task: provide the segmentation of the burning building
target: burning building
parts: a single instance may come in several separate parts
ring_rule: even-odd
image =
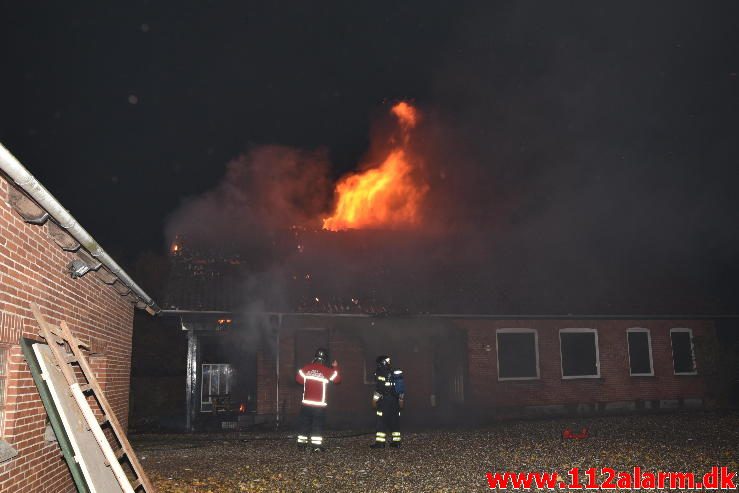
[[[189,430],[208,426],[231,427],[260,421],[291,422],[300,406],[300,388],[293,383],[296,370],[309,361],[316,347],[326,347],[342,365],[344,384],[337,390],[328,417],[336,425],[370,424],[374,416],[369,410],[375,356],[388,353],[405,373],[408,384],[406,420],[417,424],[451,422],[459,418],[485,420],[508,416],[652,410],[706,406],[713,398],[708,381],[712,378],[715,343],[714,316],[603,315],[553,315],[506,312],[500,284],[485,266],[487,252],[465,228],[442,232],[431,216],[428,205],[434,192],[431,175],[411,136],[422,115],[409,103],[398,103],[390,110],[396,120],[394,129],[370,154],[367,165],[337,180],[333,202],[327,209],[299,184],[324,183],[311,171],[321,168],[303,155],[274,150],[258,151],[229,169],[229,178],[251,177],[247,184],[229,179],[216,192],[185,208],[175,223],[170,255],[172,270],[165,314],[175,317],[187,336],[186,418]],[[229,227],[218,233],[218,220],[224,218]],[[248,201],[249,197],[267,198],[266,205]],[[282,222],[264,221],[264,216],[279,216]]]
[[[323,289],[323,299],[296,292],[294,311],[272,311],[260,306],[193,310],[183,305],[163,312],[176,318],[187,335],[187,425],[191,430],[213,425],[234,427],[261,421],[292,422],[300,408],[301,388],[294,383],[295,371],[310,360],[316,347],[325,347],[342,365],[344,384],[336,390],[328,416],[334,425],[370,425],[374,416],[368,411],[373,388],[374,359],[379,354],[390,354],[405,373],[409,388],[405,418],[415,424],[450,423],[462,415],[471,420],[486,420],[509,416],[653,410],[703,406],[712,402],[710,379],[714,378],[715,319],[701,316],[512,315],[471,312],[430,312],[388,309],[380,292],[369,304],[358,298],[344,298]]]

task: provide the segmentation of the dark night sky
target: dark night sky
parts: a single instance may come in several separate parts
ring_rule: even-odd
[[[128,2],[114,6],[78,6],[45,4],[43,8],[17,2],[3,15],[6,68],[3,72],[3,116],[0,138],[109,250],[119,246],[128,256],[143,248],[161,248],[165,215],[175,209],[183,196],[199,193],[221,179],[226,162],[254,143],[330,148],[334,161],[349,167],[367,147],[369,112],[386,98],[407,97],[429,100],[441,49],[450,38],[457,12],[418,6],[394,7],[366,4],[296,2],[292,3],[198,2]],[[129,104],[129,95],[136,95],[138,104]]]
[[[135,1],[115,4],[3,2],[1,15],[3,56],[0,139],[114,256],[129,261],[145,250],[162,251],[167,218],[187,196],[199,195],[222,180],[226,162],[255,145],[274,144],[329,151],[335,177],[353,167],[366,150],[372,118],[388,99],[413,98],[441,129],[437,154],[459,178],[451,181],[481,229],[492,216],[500,217],[527,252],[517,262],[532,269],[562,262],[549,254],[553,245],[571,250],[571,265],[582,259],[641,269],[630,252],[664,249],[659,270],[685,265],[682,276],[711,294],[734,285],[737,273],[739,198],[736,184],[739,143],[739,5],[735,2],[373,2],[182,2]],[[717,304],[722,310],[733,310],[736,297]]]

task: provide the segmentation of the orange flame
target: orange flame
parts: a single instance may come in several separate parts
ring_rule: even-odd
[[[391,111],[398,119],[400,124],[404,130],[411,129],[415,127],[418,121],[418,110],[406,102],[402,101],[393,106]]]
[[[417,125],[419,117],[417,109],[405,102],[399,102],[390,111],[397,117],[403,133],[403,143],[391,149],[383,162],[378,166],[359,173],[351,174],[341,179],[336,185],[335,192],[337,199],[333,215],[323,220],[323,229],[334,231],[365,228],[390,228],[416,225],[420,220],[420,204],[429,187],[419,181],[415,175],[415,169],[408,157],[408,152],[405,148],[408,142],[408,131]]]

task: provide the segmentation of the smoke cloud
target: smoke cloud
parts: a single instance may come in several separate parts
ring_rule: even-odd
[[[382,306],[391,311],[519,313],[711,313],[736,311],[739,301],[729,283],[739,275],[734,257],[738,244],[739,205],[733,190],[736,148],[729,129],[717,123],[736,120],[725,98],[728,88],[708,93],[701,76],[673,85],[672,81],[700,69],[718,40],[696,31],[692,10],[676,8],[667,23],[656,6],[646,6],[636,23],[628,9],[612,11],[587,3],[575,17],[557,5],[516,3],[507,5],[485,5],[459,19],[456,31],[441,54],[429,100],[417,102],[422,116],[408,144],[429,188],[423,200],[422,227],[415,230],[365,230],[337,233],[318,231],[333,203],[331,168],[325,153],[280,147],[256,148],[230,164],[220,187],[183,205],[173,216],[167,230],[219,248],[232,244],[245,253],[254,280],[248,296],[258,298],[266,282],[281,307],[332,311],[343,304]],[[385,150],[393,130],[385,120],[376,123],[364,163],[376,162]],[[627,27],[638,42],[623,38]],[[720,33],[725,23],[712,19]]]
[[[263,146],[255,148],[228,163],[224,178],[218,186],[202,195],[185,201],[172,215],[167,222],[167,237],[171,240],[182,234],[193,247],[215,247],[222,249],[264,248],[267,237],[276,229],[287,229],[295,226],[306,227],[315,226],[320,214],[328,208],[330,196],[328,174],[329,167],[325,151],[309,151],[280,146]]]

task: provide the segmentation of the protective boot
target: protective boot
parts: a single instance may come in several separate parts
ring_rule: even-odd
[[[381,431],[377,431],[376,434],[375,443],[371,445],[371,448],[375,449],[384,448],[386,443],[387,438],[387,434],[385,432]]]
[[[322,443],[323,443],[323,437],[321,436],[312,435],[310,438],[310,444],[312,452],[323,452],[325,449]]]
[[[391,437],[390,446],[394,448],[400,448],[401,446],[401,432],[399,431],[394,431],[392,432],[391,433]]]

